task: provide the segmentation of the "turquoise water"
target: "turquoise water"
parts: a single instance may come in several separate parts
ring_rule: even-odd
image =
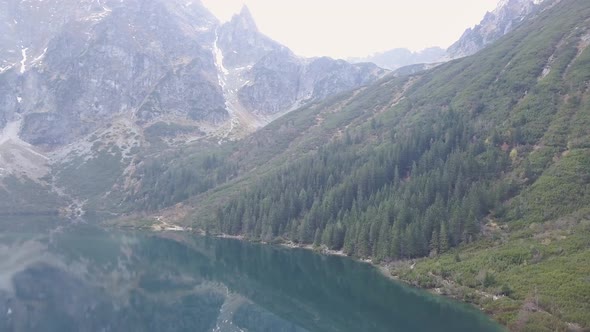
[[[160,234],[116,232],[83,226],[57,227],[55,223],[34,221],[37,227],[12,223],[0,233],[0,331],[342,331],[502,331],[500,327],[474,308],[390,281],[369,265],[358,263],[346,258],[321,256],[306,250],[294,250],[246,243],[233,240],[208,238],[176,233]]]

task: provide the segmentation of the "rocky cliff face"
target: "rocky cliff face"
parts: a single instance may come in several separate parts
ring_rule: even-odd
[[[314,97],[325,97],[325,92],[314,93],[312,89],[300,94],[299,84],[308,60],[297,57],[286,48],[260,33],[247,7],[230,22],[222,25],[197,1],[189,2],[154,0],[134,0],[118,1],[104,0],[28,1],[4,0],[0,5],[2,18],[0,46],[1,84],[5,87],[0,93],[0,103],[2,107],[1,126],[18,115],[23,117],[22,139],[33,144],[53,147],[71,143],[83,136],[91,133],[116,118],[126,117],[145,127],[157,121],[187,122],[211,133],[240,114],[278,114],[291,110],[297,105]],[[366,66],[338,65],[319,75],[318,81],[328,76],[338,77],[331,92],[335,93],[373,81],[385,72],[375,66],[367,70]],[[251,117],[255,123],[241,123],[250,131],[264,124],[263,118]],[[297,75],[282,77],[283,71],[289,69],[289,64],[295,64]],[[350,82],[350,72],[358,72],[359,78]],[[264,99],[263,103],[252,100]]]
[[[540,5],[543,0],[501,0],[495,10],[487,13],[479,24],[472,28],[467,29],[459,40],[448,48],[447,53],[447,59],[454,59],[474,54],[514,29],[519,24],[531,14],[540,8]]]
[[[230,113],[237,115],[241,127],[248,126],[260,127],[272,119],[311,101],[321,99],[334,94],[368,84],[387,72],[372,64],[353,65],[343,61],[326,58],[307,59],[296,56],[292,51],[263,35],[258,29],[248,9],[244,7],[240,13],[218,28],[215,46],[220,76],[220,83],[224,90]],[[251,118],[249,124],[247,118]]]
[[[29,143],[51,147],[67,144],[102,127],[116,117],[122,116],[145,122],[166,116],[217,123],[228,117],[221,89],[217,84],[214,60],[206,43],[212,39],[217,20],[198,6],[180,7],[171,3],[151,0],[122,2],[105,2],[67,1],[64,9],[61,4],[42,1],[11,2],[16,23],[11,28],[14,42],[1,48],[21,50],[20,61],[8,52],[2,61],[9,64],[0,78],[10,89],[3,89],[0,99],[7,107],[3,109],[6,118],[15,118],[15,113],[23,118],[22,138]],[[17,20],[34,17],[47,27],[40,27],[44,33],[37,35],[35,23]],[[60,12],[60,17],[54,19],[56,12]]]
[[[322,99],[340,92],[370,83],[374,77],[385,72],[368,63],[353,65],[341,60],[336,61],[329,58],[319,58],[307,60],[303,60],[297,57],[287,49],[281,49],[270,53],[253,66],[245,75],[247,82],[239,91],[239,99],[242,105],[259,115],[277,115],[285,110],[294,109],[309,101]]]

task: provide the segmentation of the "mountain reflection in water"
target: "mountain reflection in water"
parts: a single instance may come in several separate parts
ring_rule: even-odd
[[[233,240],[208,238],[176,233],[144,233],[112,232],[86,226],[59,228],[48,222],[47,229],[33,232],[11,227],[0,234],[0,331],[299,331],[498,331],[503,330],[477,310],[467,306],[392,282],[369,265],[358,263],[346,258],[321,256],[305,250],[294,250],[251,244]]]

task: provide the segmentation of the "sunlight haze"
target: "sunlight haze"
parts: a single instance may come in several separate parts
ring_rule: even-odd
[[[424,0],[400,1],[366,0],[362,1],[320,0],[277,1],[265,0],[202,0],[203,4],[208,8],[222,21],[227,21],[245,4],[250,10],[261,31],[268,36],[290,47],[295,53],[305,56],[316,56],[325,55],[338,58],[358,57],[395,48],[408,48],[415,51],[434,46],[446,48],[459,38],[465,29],[479,23],[487,11],[492,11],[496,6],[498,0]]]

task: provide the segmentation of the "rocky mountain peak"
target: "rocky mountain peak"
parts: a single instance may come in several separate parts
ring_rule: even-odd
[[[251,13],[247,6],[244,6],[240,12],[234,16],[230,21],[223,24],[218,30],[218,44],[224,56],[223,63],[226,67],[231,68],[250,66],[257,62],[270,52],[276,51],[284,47],[261,33],[259,31]]]
[[[228,139],[247,133],[267,123],[268,119],[256,118],[253,113],[284,113],[309,100],[323,95],[311,94],[322,76],[337,77],[333,85],[335,92],[351,89],[380,77],[384,73],[376,69],[364,71],[354,66],[324,70],[310,82],[305,94],[297,94],[307,60],[296,56],[286,47],[274,41],[260,32],[248,7],[244,6],[230,21],[222,24],[197,0],[52,0],[34,1],[0,0],[0,129],[19,118],[18,133],[24,142],[51,150],[76,142],[121,119],[142,129],[167,125],[181,124],[185,136]],[[274,80],[284,74],[284,68],[288,68],[291,80],[285,82],[286,89],[273,90]],[[242,105],[238,96],[244,100],[273,99],[276,103],[264,108],[252,103]],[[360,71],[358,80],[350,80],[349,75]],[[248,95],[249,88],[261,98]]]
[[[232,25],[239,26],[242,30],[258,31],[258,28],[250,10],[245,4],[242,8],[238,14],[234,15],[231,21],[230,21]]]
[[[459,40],[448,48],[447,53],[447,59],[453,59],[472,55],[511,31],[528,16],[539,8],[543,0],[501,0],[493,11],[487,13],[479,24],[472,28],[468,28]]]

